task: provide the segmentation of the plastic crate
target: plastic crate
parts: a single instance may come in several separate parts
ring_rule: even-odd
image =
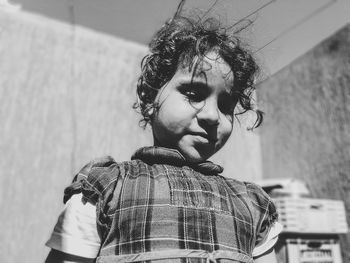
[[[273,198],[279,214],[279,221],[284,227],[283,232],[292,233],[308,233],[331,234],[340,234],[348,232],[348,226],[347,226],[345,209],[343,201],[323,199],[303,198],[281,197]]]
[[[303,239],[299,238],[297,239],[287,239],[279,241],[279,246],[276,247],[277,257],[278,263],[342,263],[340,247],[338,239],[326,239],[322,240],[318,239]]]

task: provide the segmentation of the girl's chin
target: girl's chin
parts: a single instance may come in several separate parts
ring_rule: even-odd
[[[209,158],[216,152],[216,145],[212,143],[208,143],[208,141],[194,140],[192,135],[192,137],[187,136],[181,140],[174,144],[166,143],[168,144],[160,143],[155,140],[154,143],[155,146],[161,146],[163,147],[175,149],[179,151],[188,162],[194,163],[198,163],[206,161]]]
[[[196,149],[195,147],[190,147],[192,148],[180,148],[178,149],[183,156],[185,157],[188,162],[197,163],[206,161],[209,158],[213,155],[213,153],[206,151],[204,151],[200,149]]]

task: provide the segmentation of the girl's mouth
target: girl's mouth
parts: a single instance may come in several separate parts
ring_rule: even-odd
[[[204,132],[191,132],[190,135],[195,136],[197,136],[206,140],[207,142],[211,143],[215,143],[219,140],[215,137],[211,136],[210,137],[208,133]]]

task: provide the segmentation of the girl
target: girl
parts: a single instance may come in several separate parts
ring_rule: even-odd
[[[276,262],[273,250],[280,228],[275,207],[266,193],[255,184],[225,178],[220,175],[224,168],[207,160],[225,144],[231,133],[235,115],[252,109],[251,98],[257,65],[251,55],[240,46],[239,40],[221,29],[215,19],[197,20],[181,16],[179,12],[159,30],[150,44],[151,53],[142,61],[142,72],[137,86],[138,106],[142,114],[144,124],[151,124],[155,146],[141,148],[132,156],[131,161],[116,162],[111,156],[92,161],[81,170],[66,190],[64,200],[67,204],[47,244],[51,249],[47,262],[145,262],[270,262]],[[259,126],[262,120],[262,113],[256,110],[257,120],[254,126]]]

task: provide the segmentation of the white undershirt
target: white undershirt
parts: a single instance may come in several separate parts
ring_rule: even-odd
[[[70,200],[66,204],[61,214],[60,215],[49,240],[46,242],[46,246],[65,253],[88,258],[96,258],[100,248],[100,239],[97,232],[96,221],[96,207],[89,203],[83,204],[82,199],[82,194],[77,194],[72,196]],[[282,230],[282,225],[276,221],[272,226],[265,239],[260,245],[254,248],[253,253],[253,257],[257,257],[263,254],[272,248],[277,241],[278,235]]]

